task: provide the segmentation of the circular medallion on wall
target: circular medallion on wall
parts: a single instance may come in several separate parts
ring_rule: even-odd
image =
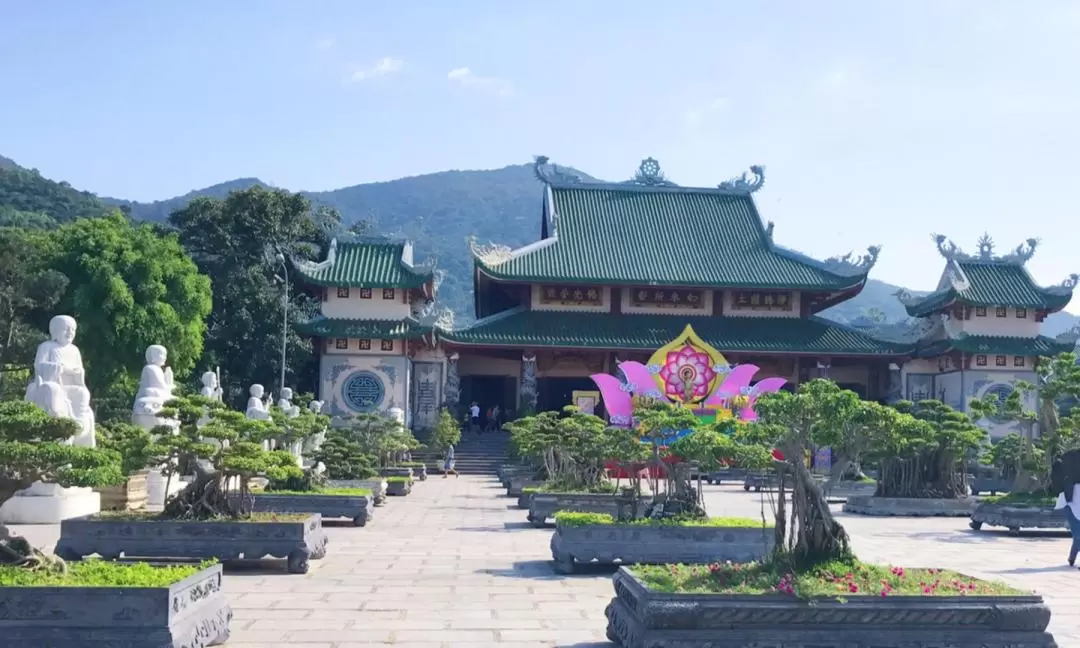
[[[1014,386],[1003,383],[996,383],[986,389],[983,393],[982,399],[994,399],[999,403],[999,407],[1003,407],[1007,398],[1014,390]],[[991,421],[997,424],[1003,423],[1006,419],[1000,413],[993,416],[989,417]]]
[[[368,412],[378,409],[385,397],[385,388],[383,382],[379,376],[369,371],[356,371],[346,378],[342,387],[342,394],[346,405],[355,412]]]

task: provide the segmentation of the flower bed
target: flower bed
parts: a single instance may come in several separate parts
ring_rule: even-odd
[[[369,480],[328,480],[328,487],[332,489],[341,488],[358,488],[370,490],[372,494],[373,502],[376,507],[384,505],[387,493],[387,489],[388,485],[386,480],[382,477]]]
[[[412,479],[407,477],[386,477],[387,487],[387,494],[391,496],[405,496],[409,495],[411,491]]]
[[[566,511],[607,514],[619,519],[630,517],[630,510],[634,498],[615,493],[584,493],[550,492],[541,489],[533,492],[529,505],[528,521],[538,528],[545,526],[549,518],[554,518],[557,512]],[[651,496],[638,496],[637,503],[638,515],[642,515],[651,500]]]
[[[794,576],[767,565],[753,563],[621,568],[613,580],[615,596],[606,609],[608,638],[626,648],[673,646],[680,648],[742,648],[749,646],[843,646],[851,648],[955,646],[990,648],[1050,648],[1058,646],[1049,632],[1050,610],[1041,597],[997,583],[982,581],[944,570],[910,570],[869,565],[831,563]]]
[[[107,559],[123,557],[183,559],[258,560],[268,555],[286,560],[291,573],[306,573],[309,569],[309,560],[325,557],[328,540],[318,514],[276,514],[254,513],[249,519],[200,521],[162,519],[153,514],[130,513],[80,517],[62,521],[60,538],[57,543],[55,553],[66,560],[77,560],[96,554]]]
[[[232,610],[221,589],[222,573],[220,565],[191,565],[160,567],[142,563],[126,564],[92,560],[68,565],[66,573],[27,570],[0,566],[0,647],[38,647],[103,648],[121,646],[210,646],[222,644],[228,639]]]
[[[337,488],[325,488],[315,491],[266,491],[253,493],[253,511],[261,513],[318,513],[323,519],[332,518],[350,518],[355,526],[364,527],[373,516],[374,500],[370,488]]]
[[[743,518],[713,518],[704,520],[663,521],[643,520],[619,522],[609,514],[559,512],[556,516],[556,528],[550,544],[556,572],[572,574],[577,563],[620,564],[659,564],[676,562],[705,563],[730,560],[737,561],[758,560],[771,552],[774,545],[773,530],[763,526],[762,521]]]
[[[1018,494],[983,498],[971,515],[969,525],[972,530],[979,530],[985,525],[1004,527],[1014,534],[1018,534],[1022,528],[1054,529],[1069,529],[1068,520],[1064,510],[1054,510],[1055,498],[1049,496]]]
[[[979,502],[973,498],[943,499],[921,498],[893,498],[870,496],[853,496],[848,498],[843,507],[845,513],[874,516],[937,517],[969,517]]]

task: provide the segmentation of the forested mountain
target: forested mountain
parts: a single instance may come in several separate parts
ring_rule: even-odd
[[[326,192],[303,192],[316,203],[337,208],[345,225],[366,221],[381,234],[407,237],[415,241],[417,261],[434,256],[447,275],[440,289],[440,299],[454,309],[460,321],[472,319],[472,266],[466,238],[474,234],[481,242],[494,241],[514,248],[534,241],[539,236],[542,195],[540,182],[534,177],[531,163],[492,170],[442,172],[377,183],[362,184]],[[113,206],[121,208],[135,219],[164,222],[169,214],[199,196],[224,197],[231,191],[265,183],[255,178],[236,179],[169,199],[147,203],[99,197],[42,177],[36,170],[26,170],[7,158],[0,157],[0,224],[42,224],[46,214],[60,223],[82,216],[98,216]],[[825,315],[838,321],[882,325],[894,332],[900,331],[907,314],[894,295],[901,287],[871,279],[858,297],[826,311]],[[1080,323],[1080,318],[1065,312],[1050,316],[1043,328],[1046,335],[1057,335]]]

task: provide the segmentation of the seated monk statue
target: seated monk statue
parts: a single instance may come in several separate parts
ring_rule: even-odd
[[[145,350],[146,365],[142,370],[139,387],[133,409],[134,415],[156,416],[166,402],[172,398],[174,384],[172,369],[164,366],[167,359],[167,351],[165,347],[160,345],[151,345]]]
[[[248,391],[250,395],[245,413],[247,418],[261,420],[269,420],[270,416],[267,403],[270,399],[269,395],[264,402],[263,398],[264,394],[264,387],[260,384],[253,384]]]

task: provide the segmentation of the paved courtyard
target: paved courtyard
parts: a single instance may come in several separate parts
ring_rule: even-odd
[[[329,527],[329,555],[303,576],[246,569],[229,571],[225,586],[236,614],[229,646],[273,648],[357,648],[384,645],[427,647],[598,648],[605,645],[603,609],[611,598],[610,572],[558,577],[548,566],[550,530],[534,530],[494,478],[463,477],[420,482],[408,498],[391,498],[367,528]],[[863,559],[910,566],[943,566],[977,576],[1003,579],[1019,587],[1035,589],[1047,598],[1053,610],[1052,630],[1062,648],[1080,648],[1080,572],[1063,565],[1068,543],[1066,535],[1013,538],[1004,533],[969,531],[963,519],[877,519],[840,515]],[[727,485],[707,487],[707,504],[711,515],[758,516],[762,496]],[[22,527],[36,542],[55,542],[57,527]]]

